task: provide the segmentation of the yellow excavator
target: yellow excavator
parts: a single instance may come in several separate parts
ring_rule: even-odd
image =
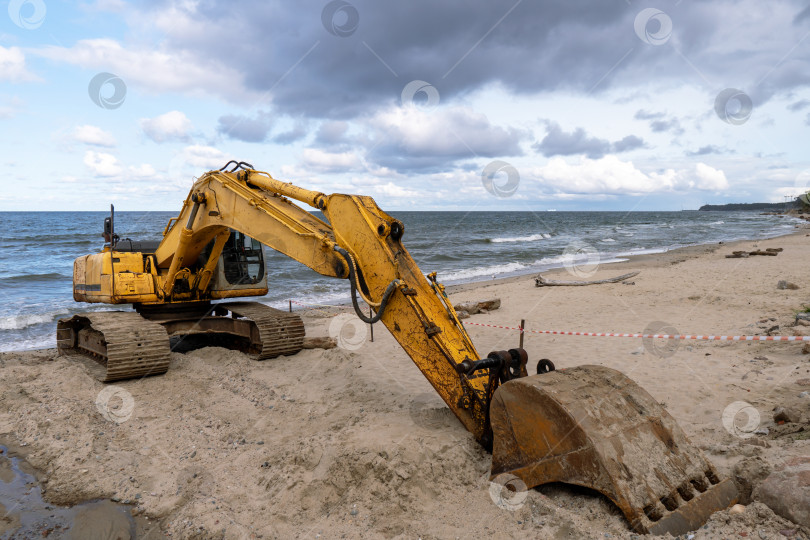
[[[265,295],[268,290],[262,244],[294,259],[325,276],[348,279],[354,311],[366,323],[382,322],[474,438],[492,453],[492,480],[513,489],[522,482],[527,489],[552,481],[594,488],[615,502],[635,532],[678,535],[699,528],[713,512],[727,508],[737,501],[737,490],[731,479],[723,479],[667,412],[647,392],[617,370],[589,364],[556,371],[548,360],[539,362],[534,375],[527,372],[528,354],[522,349],[492,352],[481,358],[434,273],[424,276],[402,243],[404,224],[381,210],[371,197],[310,191],[276,179],[246,163],[231,161],[223,169],[207,172],[194,183],[178,217],[170,220],[159,244],[120,239],[114,229],[114,214],[105,220],[103,252],[75,259],[73,280],[75,301],[134,305],[134,311],[84,313],[58,321],[57,342],[60,353],[83,359],[98,379],[105,382],[165,373],[173,345],[204,338],[245,352],[260,360],[301,351],[305,330],[300,317],[254,302],[234,302],[233,298]],[[325,222],[292,202],[291,198],[323,212]],[[363,314],[357,296],[373,308],[374,314]]]

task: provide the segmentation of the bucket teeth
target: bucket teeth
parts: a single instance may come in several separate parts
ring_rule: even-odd
[[[581,366],[513,380],[501,386],[494,395],[490,410],[490,417],[494,438],[492,476],[508,472],[520,478],[529,488],[549,482],[563,482],[595,489],[609,498],[620,508],[635,531],[680,534],[696,529],[714,512],[725,508],[736,502],[736,488],[730,480],[722,481],[700,450],[692,444],[674,420],[652,396],[620,372],[601,366]]]

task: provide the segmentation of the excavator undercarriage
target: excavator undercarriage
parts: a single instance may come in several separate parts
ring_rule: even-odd
[[[117,239],[112,215],[105,224],[103,252],[78,258],[74,264],[74,297],[77,301],[134,305],[136,311],[83,313],[57,322],[58,351],[84,359],[97,379],[107,382],[167,372],[171,351],[213,344],[240,350],[259,360],[297,353],[303,347],[304,325],[299,317],[255,302],[233,302],[234,298],[266,295],[268,291],[262,244],[290,257],[325,276],[348,279],[355,313],[366,323],[382,322],[461,422],[492,455],[492,480],[517,479],[528,488],[554,481],[574,484],[600,491],[619,507],[635,532],[679,535],[700,527],[712,513],[736,503],[735,484],[721,477],[666,411],[649,394],[620,372],[603,366],[585,366],[556,370],[549,360],[539,361],[536,375],[527,374],[528,354],[522,349],[493,352],[481,358],[434,273],[424,276],[403,245],[404,224],[382,211],[370,197],[314,192],[279,181],[245,163],[231,162],[220,170],[207,172],[195,182],[179,216],[169,222],[158,245]],[[324,221],[291,202],[291,198],[323,212]],[[373,316],[360,308],[358,297],[373,309]]]
[[[84,357],[94,376],[103,383],[166,373],[168,369],[171,351],[183,352],[203,346],[219,346],[240,351],[257,360],[293,355],[302,350],[305,333],[304,323],[298,315],[288,313],[254,302],[231,302],[212,305],[185,305],[171,309],[141,306],[136,312],[104,312],[86,313],[59,320],[57,324],[57,346],[60,354]]]

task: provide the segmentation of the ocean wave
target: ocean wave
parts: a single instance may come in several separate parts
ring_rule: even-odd
[[[465,269],[447,273],[439,276],[442,281],[451,281],[470,280],[478,277],[493,276],[506,273],[518,272],[527,268],[527,265],[515,262],[511,263]]]
[[[46,281],[57,280],[59,281],[71,279],[71,276],[66,276],[59,273],[46,273],[44,274],[27,274],[4,277],[0,278],[0,284],[10,284],[27,282],[32,281]]]
[[[721,225],[726,223],[723,221],[715,221],[717,222],[712,222],[711,225]]]
[[[531,242],[551,238],[551,234],[543,233],[519,237],[510,237],[498,238],[490,239],[489,242],[494,243],[521,242]]]
[[[0,330],[20,330],[40,324],[52,322],[58,314],[56,313],[48,313],[44,314],[30,314],[9,316],[0,318]]]
[[[616,242],[616,240],[612,238],[606,238],[602,240],[601,241],[601,242],[606,243],[611,243]]]

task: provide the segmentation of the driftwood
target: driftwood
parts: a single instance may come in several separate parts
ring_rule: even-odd
[[[496,298],[487,300],[460,303],[453,306],[457,313],[461,312],[465,312],[469,315],[481,313],[485,313],[489,311],[495,310],[500,308],[501,302],[499,298]],[[458,318],[467,318],[462,316]]]
[[[764,251],[760,250],[750,251],[752,252],[740,251],[735,251],[730,255],[724,256],[727,258],[747,258],[750,256],[776,256],[783,251],[783,248],[766,248]]]
[[[305,337],[303,343],[303,349],[331,349],[336,347],[337,343],[335,339],[330,337]]]
[[[550,286],[583,286],[588,285],[620,282],[633,277],[639,274],[639,271],[633,272],[612,278],[599,280],[587,281],[561,281],[549,280],[540,275],[536,276],[535,280],[537,287]]]

